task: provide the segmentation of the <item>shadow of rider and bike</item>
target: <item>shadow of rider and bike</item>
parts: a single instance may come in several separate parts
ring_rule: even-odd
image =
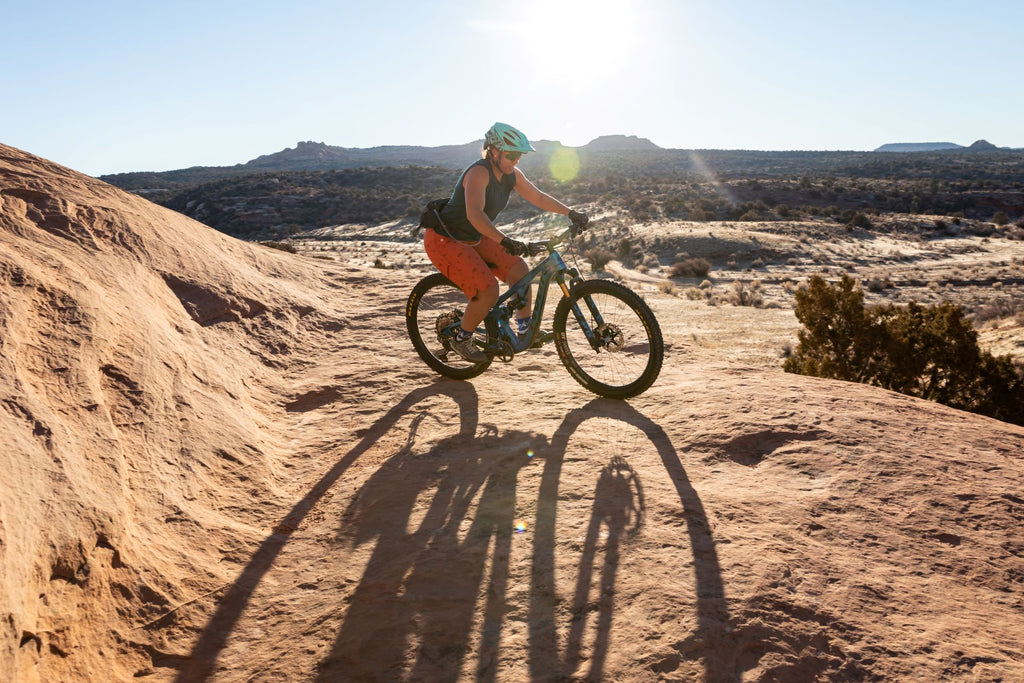
[[[303,672],[301,677],[322,680],[459,680],[470,666],[476,680],[493,681],[498,676],[501,642],[511,608],[526,614],[530,679],[553,680],[581,674],[588,680],[601,680],[613,637],[616,583],[625,541],[642,531],[646,504],[641,477],[621,454],[594,464],[595,485],[569,609],[574,618],[566,625],[563,599],[555,595],[559,491],[570,439],[598,418],[640,430],[655,449],[680,501],[694,563],[696,595],[679,597],[696,601],[696,628],[692,639],[713,648],[728,619],[718,558],[705,511],[666,432],[652,420],[625,402],[600,397],[568,412],[552,436],[513,430],[504,432],[478,422],[479,401],[472,383],[442,381],[413,391],[364,431],[362,436],[286,515],[277,529],[295,529],[355,462],[385,435],[408,423],[405,445],[374,472],[349,503],[340,520],[340,548],[373,543],[369,562],[352,594],[335,641],[315,671]],[[288,544],[290,534],[278,532],[267,537],[220,601],[179,672],[177,681],[206,681],[216,673],[216,662],[259,584]],[[517,529],[517,500],[522,508],[522,468],[543,462],[533,519],[529,519],[531,554],[526,603],[518,590],[510,592],[511,560]],[[413,452],[417,428],[445,397],[455,404],[445,415],[452,432],[424,453]],[[718,670],[725,657],[704,655],[705,680],[732,680],[728,672]]]

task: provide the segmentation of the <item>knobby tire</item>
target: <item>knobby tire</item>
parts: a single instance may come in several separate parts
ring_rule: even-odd
[[[619,283],[603,280],[589,280],[576,284],[571,291],[571,296],[560,300],[554,315],[554,339],[559,358],[572,377],[587,389],[601,396],[620,399],[634,397],[649,388],[658,377],[663,363],[664,343],[660,328],[651,309],[636,293]],[[603,342],[596,351],[591,345],[572,310],[577,305],[591,328],[597,330],[599,325],[590,305],[594,306],[606,325],[600,330]]]
[[[407,301],[405,312],[408,334],[417,353],[426,364],[440,375],[453,379],[466,380],[478,376],[490,365],[491,359],[474,364],[462,359],[454,350],[447,353],[447,360],[443,359],[445,347],[437,338],[435,324],[439,316],[448,316],[455,321],[466,307],[466,296],[442,273],[434,273],[422,279],[413,289]]]

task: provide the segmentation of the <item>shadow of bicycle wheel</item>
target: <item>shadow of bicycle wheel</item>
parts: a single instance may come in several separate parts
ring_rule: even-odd
[[[581,643],[584,620],[579,613],[587,601],[592,569],[596,558],[596,533],[601,526],[607,530],[592,648],[586,680],[601,680],[610,638],[619,548],[625,534],[642,524],[645,506],[642,485],[624,459],[616,458],[601,473],[594,496],[594,506],[586,535],[572,608],[578,619],[570,626],[564,652],[560,651],[557,628],[556,563],[556,525],[560,480],[570,437],[588,420],[603,418],[624,423],[640,430],[655,448],[682,504],[689,543],[693,554],[696,586],[697,627],[689,642],[718,643],[728,621],[720,564],[705,510],[667,433],[655,422],[623,401],[600,398],[570,412],[553,436],[545,455],[534,530],[532,577],[531,581],[529,666],[532,680],[540,680],[579,675],[576,671],[581,662]],[[732,680],[726,657],[705,656],[705,681]]]

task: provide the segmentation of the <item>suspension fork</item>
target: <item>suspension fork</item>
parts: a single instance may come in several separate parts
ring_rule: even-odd
[[[571,303],[571,310],[577,322],[584,333],[589,343],[595,350],[599,350],[602,344],[597,334],[588,321],[577,301]],[[581,298],[586,304],[588,311],[599,328],[604,325],[603,317],[594,302],[592,296],[587,295]],[[581,280],[576,277],[568,285],[563,277],[558,277],[558,283],[564,295],[571,301],[571,289],[570,285]]]

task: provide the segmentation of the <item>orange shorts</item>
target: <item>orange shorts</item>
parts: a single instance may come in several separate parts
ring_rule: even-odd
[[[498,277],[507,284],[510,270],[519,263],[525,263],[521,257],[509,255],[500,244],[484,236],[477,244],[464,243],[441,235],[432,229],[426,229],[424,239],[424,248],[432,263],[461,290],[470,300],[474,300],[480,292],[486,290],[496,283]]]

